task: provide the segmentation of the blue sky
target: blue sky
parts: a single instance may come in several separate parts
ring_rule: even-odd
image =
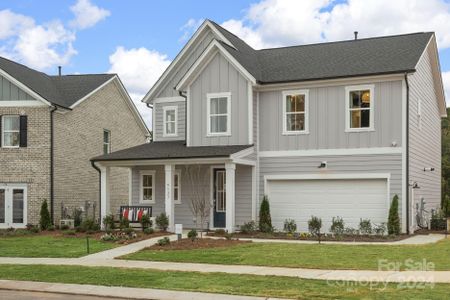
[[[242,38],[255,48],[263,48],[347,39],[352,39],[354,30],[359,30],[361,38],[366,37],[422,31],[436,31],[444,82],[447,94],[450,90],[450,0],[278,0],[244,0],[240,1],[210,0],[185,1],[179,0],[151,1],[137,0],[130,1],[117,0],[1,0],[0,5],[0,55],[4,56],[50,74],[55,74],[58,65],[62,65],[64,74],[117,72],[149,124],[150,112],[139,102],[203,20],[207,18],[214,20]]]

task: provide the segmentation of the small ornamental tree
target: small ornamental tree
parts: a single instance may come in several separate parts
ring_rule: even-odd
[[[45,199],[42,204],[41,206],[40,215],[40,220],[39,222],[41,230],[45,230],[49,229],[52,225],[52,224],[49,211],[48,208],[47,200]]]
[[[157,216],[155,221],[159,229],[163,231],[167,231],[169,224],[169,220],[167,215],[164,212]]]
[[[272,232],[273,230],[270,213],[270,207],[268,197],[265,195],[262,200],[260,208],[259,217],[259,230],[262,232]]]
[[[387,228],[388,226],[388,234],[391,235],[396,235],[400,234],[400,221],[398,211],[398,197],[399,196],[395,195],[391,203],[389,212],[388,221]]]

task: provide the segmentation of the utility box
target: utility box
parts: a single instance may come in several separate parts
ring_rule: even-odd
[[[72,219],[64,219],[60,220],[60,228],[64,226],[68,226],[70,230],[71,229],[74,229],[74,220]]]

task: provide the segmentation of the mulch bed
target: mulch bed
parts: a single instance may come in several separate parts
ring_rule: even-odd
[[[325,235],[321,236],[321,241],[328,241],[351,242],[389,242],[402,240],[411,237],[412,235],[401,234],[402,235],[394,236],[358,235],[344,235],[338,238],[330,235]],[[292,240],[318,241],[317,237],[307,236],[296,236],[283,233],[275,233],[271,234],[263,233],[248,234],[240,233],[234,233],[232,237],[237,239],[242,238],[269,239]],[[212,232],[207,234],[210,236],[223,237],[223,235]]]
[[[160,246],[156,244],[145,249],[150,250],[157,250],[161,251],[176,250],[191,250],[195,249],[216,248],[231,247],[237,245],[247,243],[251,243],[251,241],[245,241],[233,239],[233,240],[220,239],[202,238],[198,238],[197,240],[193,241],[189,239],[183,239],[180,241],[175,241],[163,246]]]

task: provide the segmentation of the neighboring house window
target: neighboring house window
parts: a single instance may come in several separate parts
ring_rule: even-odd
[[[217,93],[213,94],[207,94],[207,136],[212,136],[231,135],[231,93]]]
[[[374,90],[373,85],[364,85],[360,86],[356,86],[346,87],[346,131],[350,132],[355,131],[370,131],[374,129]]]
[[[140,198],[140,203],[155,203],[155,171],[141,171],[140,176],[140,185],[141,189]]]
[[[2,122],[1,126],[2,130],[1,134],[2,140],[2,147],[9,147],[11,148],[20,146],[20,116],[16,115],[5,115],[3,116],[2,117]]]
[[[422,102],[420,98],[418,101],[417,107],[417,111],[418,127],[420,131],[422,128]]]
[[[108,130],[104,130],[103,133],[103,153],[106,154],[110,153],[111,151],[111,132]]]
[[[181,182],[180,184],[181,176],[181,172],[180,170],[176,170],[174,174],[173,184],[174,192],[174,196],[173,194],[175,204],[181,204]]]
[[[308,134],[308,110],[309,94],[307,90],[298,90],[296,91],[285,91],[282,93],[283,97],[283,134]]]
[[[172,136],[176,136],[177,134],[177,107],[175,106],[167,106],[163,108],[163,136],[169,137]]]

